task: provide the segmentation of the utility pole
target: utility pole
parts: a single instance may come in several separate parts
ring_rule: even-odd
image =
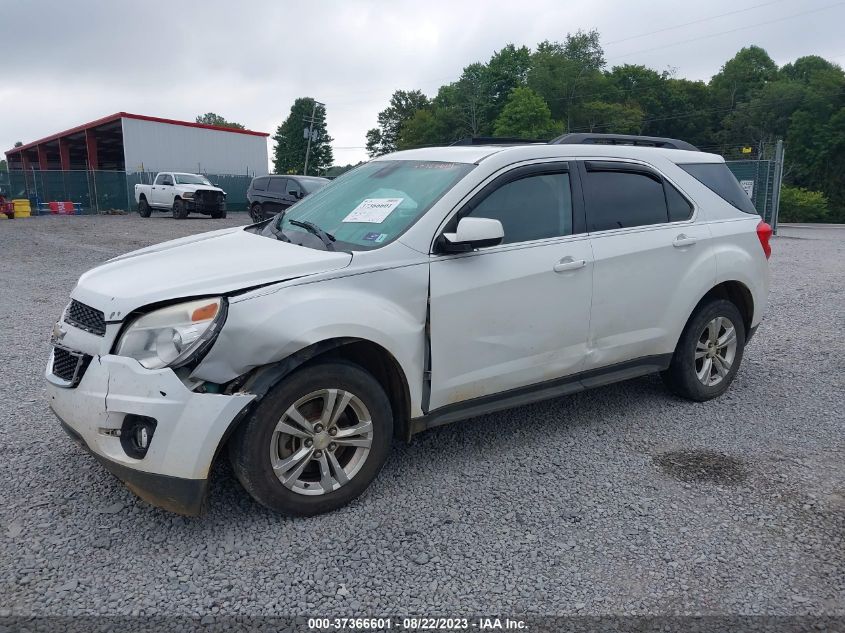
[[[782,139],[778,139],[775,152],[774,181],[772,207],[772,228],[775,235],[777,234],[780,197],[781,191],[784,167],[784,149]]]
[[[308,164],[310,155],[310,147],[313,135],[313,125],[315,121],[316,109],[318,105],[325,106],[325,104],[314,100],[312,108],[312,112],[310,118],[303,119],[309,124],[306,134],[307,136],[307,144],[303,175],[307,175]]]

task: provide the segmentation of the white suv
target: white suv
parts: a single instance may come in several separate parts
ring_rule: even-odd
[[[338,508],[360,494],[379,473],[394,437],[404,438],[441,424],[659,371],[672,392],[698,402],[724,394],[738,371],[745,346],[767,309],[769,230],[720,157],[670,139],[591,138],[572,134],[549,144],[455,146],[407,151],[378,158],[348,173],[274,218],[255,225],[214,231],[146,248],[114,259],[82,275],[54,332],[47,374],[49,403],[66,430],[145,501],[183,514],[203,511],[211,462],[226,447],[238,479],[255,499],[276,511],[307,516]],[[613,144],[646,142],[659,147]]]

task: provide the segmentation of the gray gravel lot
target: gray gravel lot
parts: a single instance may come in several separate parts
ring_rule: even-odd
[[[185,519],[148,506],[135,497],[65,436],[46,406],[42,382],[50,329],[80,273],[120,253],[177,236],[244,223],[244,216],[224,220],[121,217],[48,217],[0,222],[0,429],[0,616],[12,614],[477,614],[481,613],[588,614],[652,613],[845,614],[845,435],[843,431],[843,369],[845,309],[845,229],[785,229],[774,241],[771,311],[747,351],[740,374],[729,392],[719,400],[697,405],[669,396],[655,376],[435,429],[395,448],[381,476],[363,497],[337,513],[310,519],[287,519],[270,513],[245,496],[224,459],[215,466],[209,514],[201,519]]]

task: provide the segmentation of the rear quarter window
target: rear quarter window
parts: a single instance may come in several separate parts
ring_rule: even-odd
[[[733,174],[724,163],[699,163],[697,164],[679,164],[678,166],[734,207],[745,213],[752,214],[758,214],[754,204],[739,184]]]
[[[268,178],[264,177],[265,178],[257,178],[253,180],[252,184],[252,188],[255,190],[262,191],[266,190]]]

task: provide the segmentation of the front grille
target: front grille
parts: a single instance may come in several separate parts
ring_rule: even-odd
[[[106,328],[104,313],[75,300],[72,300],[65,315],[65,321],[79,328],[99,336],[104,336]]]
[[[53,358],[52,373],[63,380],[70,382],[73,387],[78,385],[92,359],[92,356],[79,352],[73,352],[61,347],[54,347]]]
[[[194,200],[196,204],[205,208],[215,208],[219,206],[224,202],[224,198],[221,192],[206,190],[199,190],[195,192]]]

